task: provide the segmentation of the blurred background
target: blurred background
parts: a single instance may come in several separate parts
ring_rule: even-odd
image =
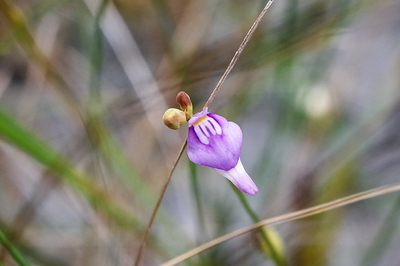
[[[166,128],[160,119],[167,108],[176,107],[175,96],[181,89],[191,95],[195,112],[200,111],[251,25],[267,2],[258,0],[149,0],[102,0],[0,0],[0,242],[0,265],[132,265],[141,239],[161,189],[187,133],[187,125],[176,131]],[[244,136],[241,160],[260,190],[256,196],[245,196],[252,208],[262,219],[302,209],[379,186],[399,183],[400,174],[400,2],[396,0],[315,0],[311,1],[275,0],[209,109],[241,125]],[[275,227],[283,240],[288,265],[400,265],[400,238],[399,225],[400,195],[396,193],[375,198],[294,222],[285,223]],[[141,265],[157,265],[212,239],[252,223],[228,182],[211,169],[190,164],[184,153],[172,178],[148,239]],[[273,265],[252,233],[223,243],[185,261],[182,265]]]

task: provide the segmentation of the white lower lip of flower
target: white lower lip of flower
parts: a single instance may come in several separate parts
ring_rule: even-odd
[[[227,171],[216,169],[215,170],[222,175],[232,182],[237,188],[251,195],[255,195],[258,191],[258,189],[256,185],[251,178],[247,173],[244,168],[241,162],[240,157],[237,164],[234,168],[233,168]]]
[[[221,127],[213,118],[209,117],[205,117],[202,121],[197,124],[193,125],[194,126],[194,130],[196,134],[199,139],[203,144],[207,145],[210,143],[209,138],[217,134],[220,135],[222,134],[222,129]]]
[[[209,144],[209,140],[207,136],[203,133],[200,127],[201,126],[196,125],[195,127],[194,125],[194,130],[196,134],[199,139],[203,144],[207,145]]]

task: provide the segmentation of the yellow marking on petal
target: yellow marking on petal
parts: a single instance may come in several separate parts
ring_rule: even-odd
[[[198,125],[199,124],[207,118],[207,115],[205,115],[205,116],[201,118],[196,122],[192,125]]]

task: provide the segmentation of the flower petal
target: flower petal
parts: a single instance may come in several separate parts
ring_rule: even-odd
[[[208,114],[208,107],[205,108],[200,112],[194,115],[190,118],[188,122],[189,122],[190,125],[195,124],[202,118],[206,115]]]
[[[229,180],[239,189],[246,193],[251,194],[249,195],[254,195],[258,192],[258,188],[249,175],[248,175],[243,166],[240,159],[239,158],[237,165],[233,168],[228,171],[226,171],[215,169],[216,171],[225,177]]]
[[[187,152],[190,160],[197,164],[211,167],[222,170],[227,171],[233,168],[237,165],[241,151],[242,141],[242,132],[239,126],[233,122],[229,122],[223,117],[212,113],[208,113],[204,111],[194,116],[189,120],[188,143],[188,148]]]

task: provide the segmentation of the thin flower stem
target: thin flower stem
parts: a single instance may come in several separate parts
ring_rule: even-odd
[[[155,207],[153,211],[148,224],[144,235],[139,247],[134,265],[138,266],[140,262],[142,253],[146,240],[148,236],[156,215],[161,204],[162,200],[173,174],[187,144],[187,140],[185,140],[172,167],[165,181],[161,191]]]
[[[260,233],[268,248],[270,252],[270,256],[273,261],[274,261],[276,265],[282,266],[286,265],[285,259],[280,257],[278,252],[275,247],[265,230],[259,229]],[[257,223],[261,221],[257,214],[253,211],[243,193],[236,187],[230,182],[229,182],[236,195],[238,196],[239,200],[243,207],[254,223]]]
[[[211,104],[222,85],[225,80],[232,69],[236,63],[239,57],[242,53],[249,40],[258,26],[262,18],[265,14],[274,1],[275,0],[269,0],[266,5],[257,18],[247,33],[245,37],[236,52],[229,64],[227,68],[209,97],[203,108],[207,107]],[[134,265],[138,266],[140,262],[143,248],[156,215],[164,195],[167,187],[171,179],[172,175],[175,170],[176,166],[180,159],[187,144],[185,139],[185,142],[182,147],[176,160],[168,176],[165,181],[164,185],[160,194],[158,200],[154,209],[142,240],[140,244],[136,259]]]
[[[242,53],[249,40],[255,31],[266,12],[275,0],[269,0],[249,30],[246,35],[232,59],[229,64],[227,68],[221,77],[213,91],[204,106],[205,109],[205,107],[209,107],[211,103],[214,99],[220,88],[230,72],[232,70],[238,59]]]
[[[300,219],[311,216],[344,206],[357,202],[382,195],[400,191],[400,184],[395,184],[397,185],[384,186],[373,189],[348,196],[309,208],[263,220],[251,226],[243,228],[222,236],[195,248],[162,264],[162,266],[170,266],[175,265],[212,247],[231,239],[265,226],[270,225],[277,224]]]

